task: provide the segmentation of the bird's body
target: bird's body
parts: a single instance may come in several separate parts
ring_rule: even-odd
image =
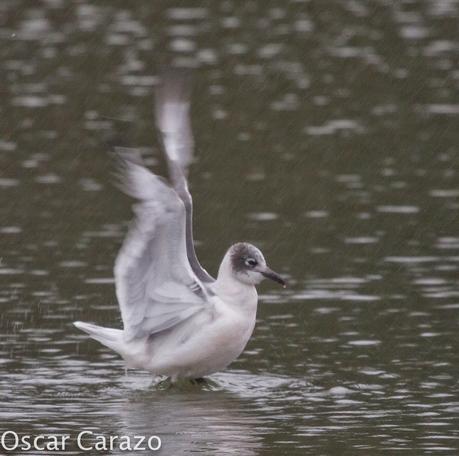
[[[251,301],[251,311],[233,306],[219,298],[214,299],[213,308],[198,314],[162,335],[151,340],[144,340],[131,346],[128,343],[125,347],[128,351],[124,356],[128,366],[146,369],[158,375],[165,375],[171,377],[173,381],[178,378],[199,378],[225,368],[242,353],[254,329],[256,316],[256,299]]]
[[[209,287],[214,294],[210,299],[208,305],[187,319],[169,329],[164,330],[154,336],[148,335],[127,341],[124,331],[102,327],[77,321],[76,326],[121,355],[128,367],[145,369],[157,375],[165,375],[175,380],[179,378],[199,378],[224,369],[241,354],[250,338],[255,327],[258,297],[255,286],[238,281],[232,278],[223,261],[218,279]]]
[[[226,253],[220,266],[217,280],[213,279],[201,266],[195,254],[192,233],[192,202],[185,177],[188,163],[192,156],[192,136],[188,117],[189,103],[185,95],[183,79],[172,76],[157,95],[157,123],[163,136],[173,187],[138,163],[126,159],[122,179],[124,190],[139,201],[134,208],[136,216],[115,263],[116,290],[124,326],[123,330],[112,329],[75,321],[77,327],[122,356],[128,367],[145,369],[157,375],[166,375],[174,381],[180,378],[199,378],[225,368],[241,354],[250,338],[255,325],[258,298],[255,286],[266,276],[284,285],[283,280],[267,267],[263,256],[257,248],[247,243],[234,244]]]

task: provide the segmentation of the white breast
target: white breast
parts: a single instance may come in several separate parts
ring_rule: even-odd
[[[180,377],[197,378],[222,370],[237,358],[243,351],[252,334],[255,325],[258,296],[254,286],[244,284],[226,276],[224,280],[217,280],[213,285],[213,290],[216,295],[210,300],[208,308],[195,315],[165,334],[156,337],[144,344],[140,352],[137,346],[129,360],[125,358],[131,365],[145,368],[157,375],[166,375],[176,379]]]
[[[156,375],[165,375],[170,376],[174,379],[181,377],[198,378],[224,369],[242,353],[254,329],[256,318],[256,295],[251,294],[245,302],[229,300],[225,301],[217,296],[213,299],[213,310],[209,312],[204,312],[193,317],[179,328],[161,338],[152,341],[147,350],[140,355],[138,362]]]

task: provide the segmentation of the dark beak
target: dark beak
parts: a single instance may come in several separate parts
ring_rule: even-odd
[[[270,269],[271,268],[266,267],[264,270],[260,271],[263,276],[276,282],[283,286],[284,288],[286,287],[286,283],[279,274],[278,274]]]

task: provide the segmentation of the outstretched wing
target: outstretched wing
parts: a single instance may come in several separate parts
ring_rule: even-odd
[[[125,336],[128,340],[153,334],[170,328],[201,311],[208,309],[211,291],[206,289],[191,268],[186,254],[185,229],[185,207],[175,191],[160,178],[141,165],[127,161],[123,161],[122,185],[125,192],[140,201],[134,206],[135,217],[115,263],[115,274],[116,290],[124,326]]]
[[[163,73],[161,84],[157,85],[155,101],[155,114],[157,127],[161,135],[163,146],[168,164],[170,177],[175,190],[185,205],[186,217],[186,251],[191,267],[198,278],[204,282],[213,282],[214,280],[200,264],[195,253],[192,223],[192,198],[188,188],[187,178],[188,168],[193,158],[194,141],[192,134],[189,112],[190,108],[190,103],[189,99],[190,87],[187,74],[176,70],[170,70]]]

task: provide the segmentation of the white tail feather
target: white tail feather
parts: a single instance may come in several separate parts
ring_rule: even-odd
[[[123,337],[123,332],[124,331],[112,328],[107,328],[79,321],[74,322],[74,324],[77,328],[87,333],[91,337],[107,347],[122,355]]]

